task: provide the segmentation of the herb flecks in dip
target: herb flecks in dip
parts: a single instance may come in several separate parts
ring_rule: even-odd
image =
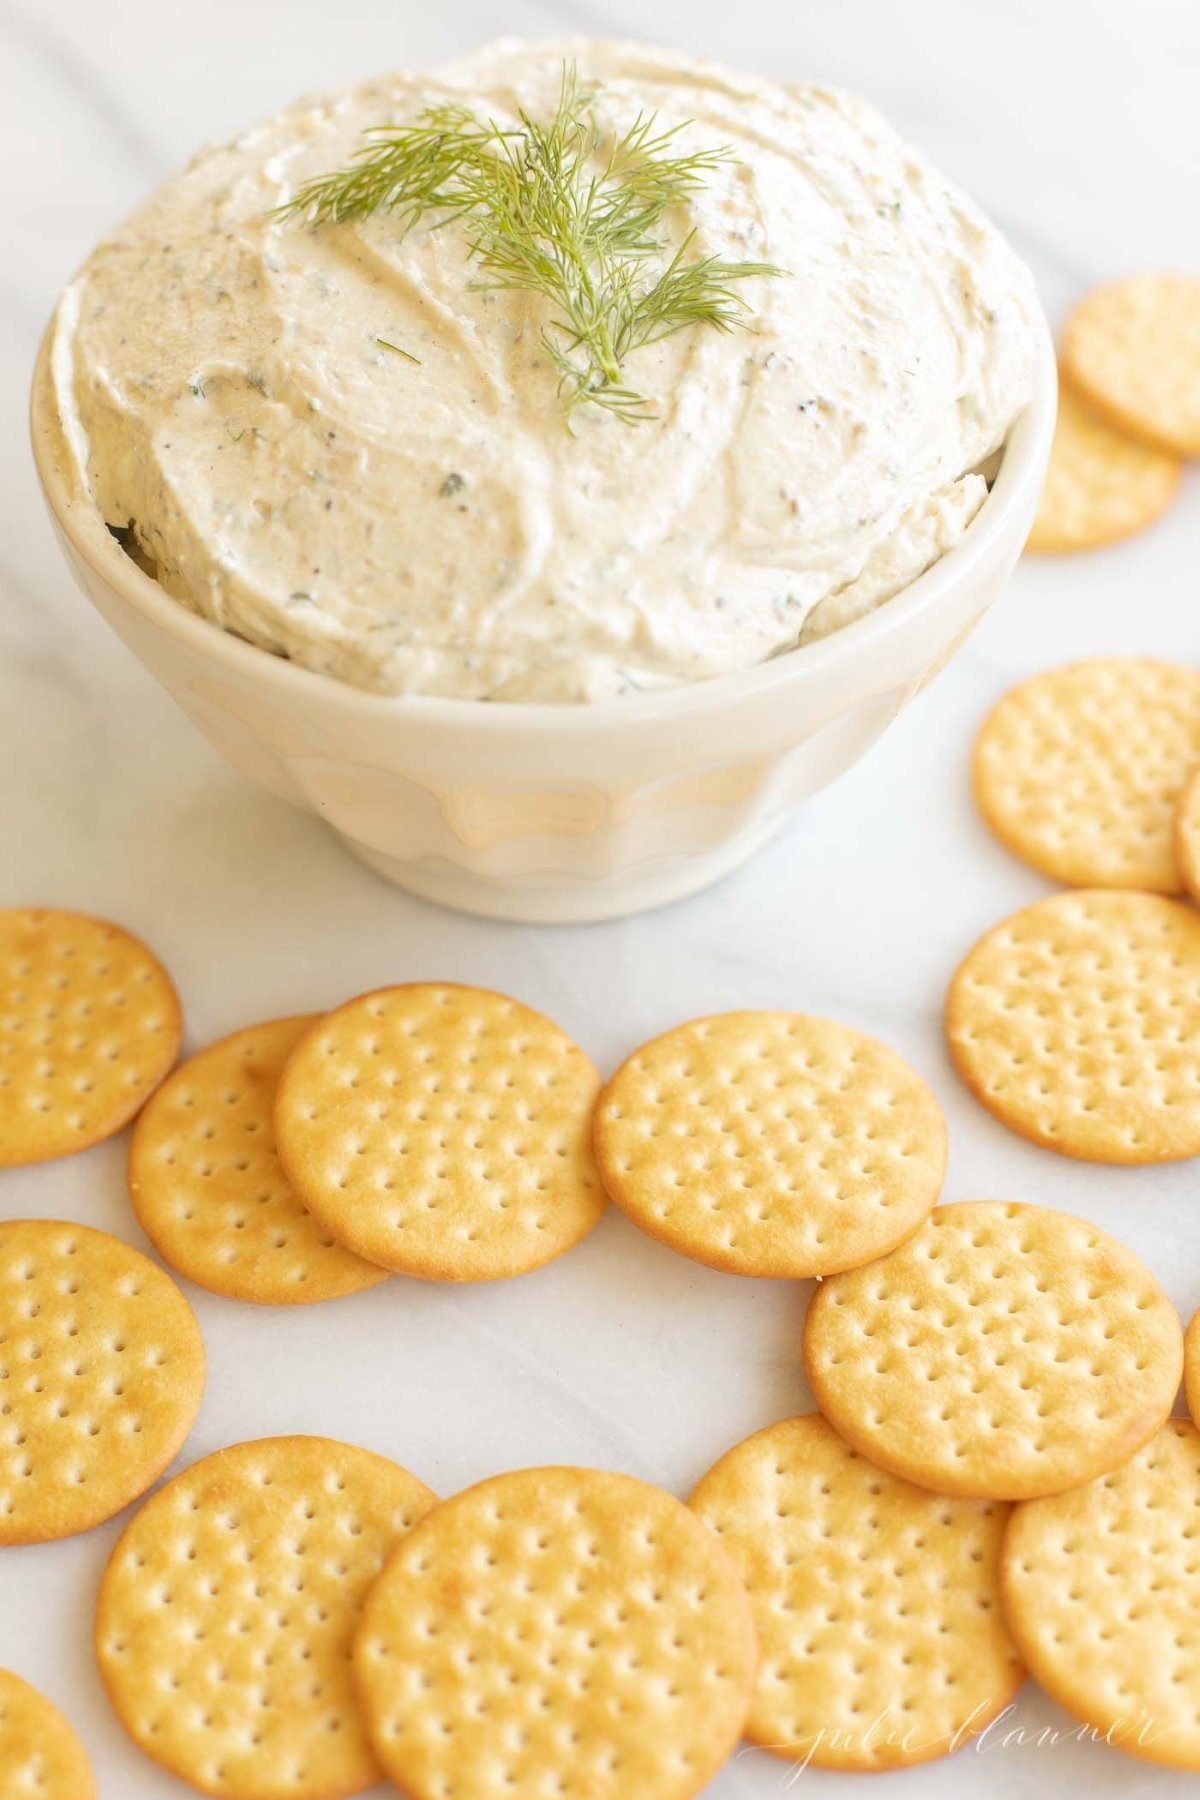
[[[64,297],[54,331],[53,364],[59,404],[82,478],[109,524],[129,529],[168,593],[256,644],[366,689],[503,700],[582,701],[695,680],[744,667],[846,623],[897,592],[959,539],[987,493],[982,473],[1030,394],[1032,284],[1003,239],[866,104],[819,88],[779,86],[634,45],[503,45],[441,72],[407,75],[297,107],[199,158],[95,252]],[[536,293],[481,289],[466,232],[376,215],[318,229],[278,213],[307,181],[348,162],[369,126],[416,120],[430,104],[458,105],[503,125],[555,116],[565,59],[574,59],[602,130],[617,136],[650,111],[663,129],[679,124],[678,151],[728,145],[732,151],[661,225],[668,255],[694,231],[690,254],[771,263],[787,274],[743,281],[752,331],[684,330],[631,354],[622,374],[656,409],[634,429],[599,407],[577,408],[574,436],[564,431],[557,375],[542,346],[549,305]]]

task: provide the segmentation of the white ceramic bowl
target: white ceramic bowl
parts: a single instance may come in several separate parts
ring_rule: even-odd
[[[1055,365],[1049,333],[1042,323],[1033,400],[1011,433],[991,494],[957,546],[919,579],[868,616],[816,643],[744,671],[663,692],[588,705],[491,704],[433,697],[377,696],[300,668],[229,635],[174,601],[125,554],[68,471],[44,345],[34,379],[32,422],[36,464],[59,539],[76,580],[104,617],[216,748],[247,777],[325,820],[357,856],[390,881],[432,900],[494,917],[543,922],[587,921],[623,915],[688,895],[735,869],[773,836],[802,802],[854,763],[958,648],[1009,576],[1030,529],[1047,461],[1055,414]]]

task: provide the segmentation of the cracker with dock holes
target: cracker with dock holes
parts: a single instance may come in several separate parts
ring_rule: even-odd
[[[1200,1437],[1193,1423],[1172,1418],[1126,1465],[1063,1494],[1016,1507],[1007,1532],[1001,1571],[1003,1601],[1009,1626],[1033,1676],[1054,1700],[1106,1742],[1138,1758],[1178,1770],[1200,1771]]]
[[[1104,1163],[1150,1164],[1200,1155],[1200,914],[1191,906],[1151,894],[1105,890],[1080,890],[1053,895],[1012,915],[988,932],[963,960],[950,985],[944,1014],[949,1050],[959,1075],[981,1103],[1008,1128],[1066,1156]]]
[[[1132,1253],[1088,1221],[1036,1206],[983,1201],[940,1206],[909,1241],[884,1259],[825,1281],[808,1308],[803,1343],[806,1371],[819,1408],[845,1440],[882,1468],[940,1494],[1014,1500],[1057,1493],[1121,1465],[1162,1426],[1174,1403],[1183,1365],[1182,1331],[1175,1309],[1157,1281]]]
[[[1047,473],[1026,550],[1040,554],[1059,554],[1090,550],[1130,537],[1154,523],[1172,504],[1179,490],[1183,466],[1176,455],[1127,436],[1085,404],[1068,385],[1060,385],[1055,431]]]
[[[874,1259],[907,1236],[927,1215],[941,1188],[946,1162],[946,1128],[937,1101],[922,1079],[893,1051],[843,1024],[793,1013],[734,1012],[688,1022],[643,1045],[618,1070],[599,1098],[595,1129],[597,1159],[609,1196],[646,1232],[697,1261],[738,1274],[797,1278],[827,1274]]]
[[[174,1282],[148,1258],[113,1236],[73,1223],[38,1220],[0,1221],[0,1545],[37,1543],[77,1534],[111,1517],[153,1485],[180,1450],[198,1412],[204,1384],[205,1354],[196,1317]]]
[[[687,1800],[701,1792],[736,1745],[746,1720],[756,1661],[755,1631],[743,1586],[716,1535],[675,1498],[628,1476],[575,1468],[548,1468],[500,1474],[433,1510],[398,1547],[367,1599],[355,1645],[355,1671],[370,1733],[384,1770],[410,1800],[506,1800],[551,1793],[561,1800]]]
[[[179,1000],[168,974],[144,944],[115,925],[82,914],[35,908],[0,911],[0,1166],[21,1165],[63,1156],[115,1134],[129,1121],[172,1066],[178,1053],[182,1027]]]
[[[689,1503],[718,1534],[742,1575],[755,1617],[763,1657],[746,1732],[751,1742],[798,1765],[867,1772],[908,1766],[948,1754],[984,1728],[1010,1701],[1025,1673],[1000,1614],[997,1571],[1009,1507],[1000,1502],[935,1496],[874,1466],[841,1439],[818,1413],[768,1426],[732,1449],[701,1479]]]
[[[1200,767],[1188,780],[1179,798],[1175,824],[1175,847],[1182,885],[1190,898],[1200,905]]]
[[[274,1118],[278,1156],[292,1187],[317,1223],[355,1254],[384,1268],[432,1280],[477,1281],[511,1276],[537,1268],[578,1243],[596,1224],[606,1203],[590,1152],[590,1118],[600,1078],[587,1055],[554,1023],[505,995],[456,984],[417,983],[367,992],[323,1017],[301,1038],[279,1078]]]
[[[1069,316],[1062,336],[1062,357],[1066,371],[1087,399],[1125,432],[1178,456],[1200,457],[1200,277],[1150,273],[1129,277],[1101,287],[1086,297]]]
[[[1008,693],[988,715],[975,742],[972,773],[976,802],[989,827],[1013,854],[1064,884],[1179,893],[1182,883],[1176,848],[1176,822],[1181,793],[1200,761],[1200,670],[1148,659],[1111,658],[1073,664],[1037,675]]]
[[[97,1603],[95,1638],[100,1671],[117,1716],[139,1747],[165,1769],[219,1800],[337,1800],[377,1783],[381,1772],[367,1740],[351,1681],[350,1648],[364,1597],[388,1553],[436,1497],[407,1470],[369,1451],[324,1438],[293,1436],[242,1443],[215,1452],[177,1476],[142,1507],[117,1543],[104,1575]]]
[[[355,1256],[310,1217],[284,1175],[274,1147],[273,1110],[279,1074],[299,1038],[316,1020],[295,1016],[250,1026],[208,1047],[176,1069],[145,1106],[131,1138],[128,1172],[130,1194],[138,1219],[162,1256],[179,1272],[211,1291],[252,1303],[280,1305],[315,1302],[365,1290],[385,1280],[388,1272]]]
[[[69,1723],[52,1703],[12,1672],[0,1668],[0,1792],[6,1800],[96,1800],[97,1791],[86,1754]]]

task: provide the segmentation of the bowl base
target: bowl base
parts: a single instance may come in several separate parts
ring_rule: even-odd
[[[473,915],[517,923],[550,924],[598,923],[664,906],[701,891],[736,871],[779,833],[794,814],[787,809],[711,852],[654,857],[606,878],[574,877],[556,870],[497,882],[494,876],[483,877],[440,860],[406,860],[383,853],[343,833],[333,832],[353,856],[390,884],[436,904]]]

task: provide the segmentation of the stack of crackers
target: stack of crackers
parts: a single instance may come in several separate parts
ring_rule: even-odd
[[[1200,457],[1200,278],[1151,274],[1124,279],[1093,292],[1070,314],[1061,344],[1059,414],[1048,475],[1028,547],[1040,553],[1088,550],[1127,537],[1149,526],[1170,507],[1179,488],[1183,460]]]

